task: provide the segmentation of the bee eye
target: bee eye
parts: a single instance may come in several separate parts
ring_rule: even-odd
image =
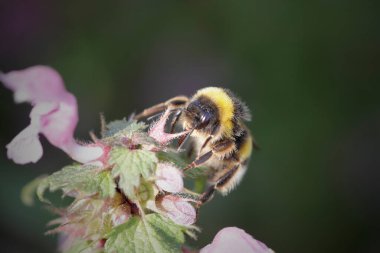
[[[198,129],[203,128],[204,128],[209,124],[210,120],[210,115],[208,114],[203,114],[199,117],[198,115],[197,120],[197,122],[199,122],[197,127]]]

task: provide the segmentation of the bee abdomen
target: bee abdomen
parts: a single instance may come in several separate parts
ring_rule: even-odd
[[[240,164],[236,164],[236,165],[230,168],[229,172],[224,175],[219,181],[216,186],[217,190],[223,194],[221,195],[226,195],[232,190],[240,183],[246,172],[247,168],[246,166]]]
[[[251,134],[250,134],[248,129],[244,128],[240,135],[235,137],[236,150],[236,154],[239,161],[243,163],[248,161],[246,160],[248,160],[250,156],[252,151],[253,141]]]

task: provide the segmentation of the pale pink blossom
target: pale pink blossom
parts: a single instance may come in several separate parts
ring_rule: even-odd
[[[76,142],[74,138],[74,131],[78,122],[78,114],[76,98],[66,90],[61,76],[52,68],[45,66],[34,66],[23,70],[6,73],[0,73],[0,80],[5,86],[14,92],[14,98],[16,103],[27,102],[31,103],[33,108],[30,114],[31,123],[14,138],[7,146],[8,151],[7,154],[10,159],[19,164],[24,164],[38,161],[41,157],[43,153],[42,146],[39,139],[39,134],[43,134],[51,144],[63,150],[75,160],[82,163],[93,162],[103,155],[103,149],[97,145],[81,145]]]
[[[131,216],[131,211],[129,206],[127,205],[121,205],[117,207],[112,211],[111,219],[114,226],[117,226],[122,224],[126,222]]]
[[[184,186],[183,180],[183,176],[180,170],[171,164],[167,163],[160,163],[157,165],[156,174],[156,179],[155,183],[160,189],[164,191],[173,193],[182,191]]]
[[[153,124],[148,133],[148,135],[154,139],[163,146],[167,145],[169,142],[173,140],[189,133],[189,131],[185,131],[178,133],[174,134],[166,133],[165,130],[165,126],[168,119],[171,113],[171,109],[167,109],[158,121]]]
[[[212,242],[212,243],[206,246],[200,250],[200,253],[229,253],[233,252],[246,253],[275,253],[263,243],[255,239],[250,235],[243,230],[236,227],[228,227],[219,231]]]
[[[194,224],[196,220],[196,211],[194,207],[187,200],[177,196],[169,195],[165,195],[162,200],[160,204],[166,216],[178,224],[188,226]]]

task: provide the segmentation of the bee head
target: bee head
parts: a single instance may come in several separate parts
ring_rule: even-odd
[[[198,99],[193,101],[188,105],[184,111],[186,122],[189,129],[204,130],[207,132],[212,132],[215,119],[215,109],[209,104],[204,101]]]

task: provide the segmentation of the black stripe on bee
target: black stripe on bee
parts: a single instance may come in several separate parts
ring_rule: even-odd
[[[240,121],[233,121],[233,134],[234,138],[238,137],[238,136],[242,135],[242,134],[244,130],[244,129],[241,124]]]
[[[241,131],[240,135],[236,136],[235,139],[236,149],[239,150],[240,150],[240,149],[245,142],[249,136],[249,134],[247,130],[243,128],[242,130],[241,128]]]
[[[250,121],[251,119],[251,114],[249,109],[245,103],[240,100],[237,96],[228,89],[223,89],[232,100],[234,105],[234,120],[237,121],[241,120]]]

